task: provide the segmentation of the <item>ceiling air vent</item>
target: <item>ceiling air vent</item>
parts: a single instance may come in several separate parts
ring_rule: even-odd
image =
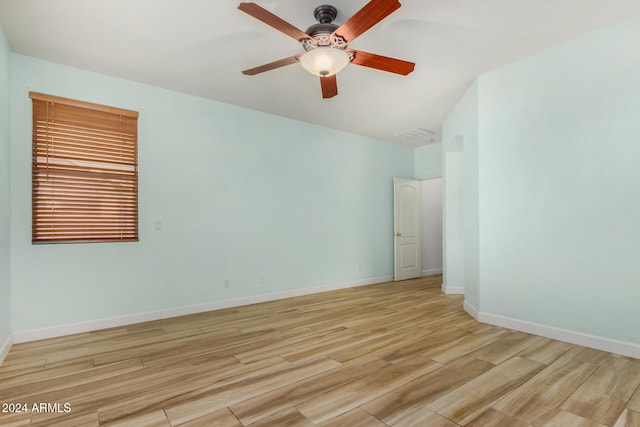
[[[399,140],[405,144],[415,146],[424,145],[436,142],[437,134],[430,130],[423,128],[419,127],[399,132],[393,135],[395,137]]]

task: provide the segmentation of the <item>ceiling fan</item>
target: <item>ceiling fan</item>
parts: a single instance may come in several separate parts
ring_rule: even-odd
[[[340,26],[332,23],[337,15],[337,9],[329,5],[318,6],[313,12],[318,23],[311,26],[304,32],[253,2],[241,2],[238,9],[272,27],[299,42],[306,52],[241,71],[246,75],[253,75],[299,62],[306,70],[320,77],[323,98],[330,98],[338,94],[337,87],[336,74],[350,63],[406,76],[414,70],[415,63],[347,48],[348,44],[402,6],[398,0],[372,0]]]

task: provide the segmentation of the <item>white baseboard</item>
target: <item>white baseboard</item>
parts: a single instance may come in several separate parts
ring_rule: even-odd
[[[464,301],[463,307],[465,311],[471,315],[474,319],[479,320],[480,314],[477,308],[473,306],[469,303],[466,301]]]
[[[537,323],[479,311],[465,301],[464,309],[472,316],[481,322],[536,335],[583,346],[621,355],[640,359],[640,344],[611,339]]]
[[[464,295],[465,293],[465,289],[464,287],[448,285],[448,286],[443,283],[441,288],[443,293],[447,294],[448,295]]]
[[[429,276],[433,275],[442,274],[443,271],[442,268],[432,268],[434,269],[430,269],[422,270],[422,276]]]
[[[65,324],[35,329],[14,332],[13,343],[20,343],[52,338],[81,333],[122,326],[149,321],[158,320],[162,318],[162,310],[104,318],[89,321]]]
[[[12,345],[13,341],[13,336],[14,335],[10,334],[9,335],[5,341],[1,346],[0,344],[0,366],[1,366],[9,351]]]
[[[330,291],[393,281],[393,276],[382,276],[379,277],[321,285],[307,288],[303,288],[258,295],[234,298],[193,305],[175,307],[140,313],[99,319],[82,322],[66,324],[42,328],[15,332],[13,336],[13,343],[19,343],[99,330],[150,321],[198,313],[253,304]]]
[[[168,318],[210,311],[253,304],[318,293],[354,287],[374,284],[388,282],[393,280],[393,276],[381,276],[381,277],[314,286],[314,287],[289,290],[271,293],[223,300],[200,304],[179,307],[162,310],[162,318]]]

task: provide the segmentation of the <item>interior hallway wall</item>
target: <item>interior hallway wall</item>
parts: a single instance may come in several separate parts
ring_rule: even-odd
[[[636,54],[640,41],[640,16],[578,38],[481,76],[479,80],[480,220],[481,310],[496,315],[614,340],[635,343],[640,356],[640,294],[638,260],[640,253],[640,169],[637,164],[640,157],[640,56]]]
[[[445,278],[455,274],[464,279],[466,307],[483,321],[633,356],[640,357],[640,310],[636,307],[640,297],[638,261],[640,236],[640,170],[637,166],[640,155],[640,102],[640,57],[635,54],[640,43],[640,17],[636,17],[570,41],[480,76],[448,118],[444,124],[445,158],[450,155],[446,145],[460,135],[464,141],[463,191],[458,193],[448,190],[449,164],[445,159],[445,256]],[[449,220],[455,206],[464,208],[462,227],[452,228]],[[463,265],[449,263],[452,244],[458,249],[463,244]]]
[[[421,186],[422,240],[422,276],[442,273],[442,207],[442,178],[434,178],[421,181]]]

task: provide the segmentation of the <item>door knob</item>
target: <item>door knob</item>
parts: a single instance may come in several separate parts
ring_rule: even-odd
[[[397,232],[396,231],[395,236],[400,237],[401,235],[402,234]]]

